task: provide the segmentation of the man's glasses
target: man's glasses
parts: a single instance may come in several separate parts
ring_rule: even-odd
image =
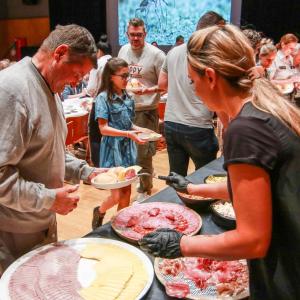
[[[130,74],[128,73],[124,73],[122,74],[113,74],[113,76],[117,76],[122,78],[124,80],[128,78]]]
[[[142,38],[144,35],[144,33],[127,33],[130,38],[136,38],[134,37]]]

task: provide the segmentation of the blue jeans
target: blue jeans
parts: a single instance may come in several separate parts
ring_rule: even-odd
[[[187,175],[189,159],[191,158],[195,165],[195,168],[198,169],[216,158],[217,153],[219,148],[217,139],[213,128],[200,128],[167,121],[164,124],[165,135],[170,167],[170,172],[175,172],[183,176]]]

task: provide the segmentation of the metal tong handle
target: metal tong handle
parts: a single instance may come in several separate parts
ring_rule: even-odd
[[[141,173],[138,173],[137,176],[150,176],[157,179],[163,180],[167,180],[167,176],[159,176],[161,175],[157,176],[156,174],[152,174],[145,172]]]

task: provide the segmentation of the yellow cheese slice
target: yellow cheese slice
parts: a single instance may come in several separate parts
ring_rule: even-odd
[[[83,258],[98,260],[93,267],[96,273],[96,277],[89,287],[81,289],[79,292],[82,298],[86,300],[132,300],[136,299],[146,285],[148,278],[147,272],[140,258],[131,252],[118,246],[109,244],[89,244],[80,254]]]

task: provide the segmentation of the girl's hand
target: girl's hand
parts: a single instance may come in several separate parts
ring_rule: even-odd
[[[141,144],[142,145],[147,143],[147,141],[143,139],[140,139],[137,134],[143,132],[139,130],[131,130],[133,131],[128,131],[128,133],[127,137],[131,139],[138,144]]]

